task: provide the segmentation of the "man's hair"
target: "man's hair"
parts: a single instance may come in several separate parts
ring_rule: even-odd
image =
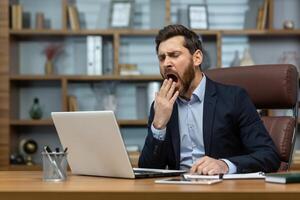
[[[196,52],[195,51],[199,49],[202,53],[202,44],[197,34],[184,26],[176,24],[177,25],[170,25],[166,26],[162,29],[159,32],[155,39],[156,45],[156,51],[158,54],[158,49],[161,42],[168,40],[170,38],[177,36],[183,36],[185,41],[183,45],[183,46],[187,48],[192,55]]]

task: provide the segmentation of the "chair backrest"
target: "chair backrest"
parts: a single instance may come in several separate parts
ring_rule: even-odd
[[[205,74],[214,81],[226,84],[235,85],[242,87],[247,91],[257,109],[293,109],[293,116],[266,116],[262,117],[262,120],[277,148],[281,161],[281,165],[280,170],[288,170],[291,164],[295,140],[295,133],[297,130],[298,102],[298,73],[295,66],[287,64],[278,64],[274,65],[258,65],[238,67],[212,69],[205,71]]]

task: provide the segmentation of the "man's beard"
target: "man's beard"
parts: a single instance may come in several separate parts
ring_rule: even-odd
[[[194,81],[195,76],[195,72],[194,68],[193,61],[191,58],[188,64],[188,67],[184,72],[182,77],[179,76],[178,78],[179,78],[182,85],[181,89],[179,89],[179,96],[183,97],[184,98],[190,98],[186,96],[188,91],[191,86],[193,79]]]

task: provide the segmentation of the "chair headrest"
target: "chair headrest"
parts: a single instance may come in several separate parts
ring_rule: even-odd
[[[206,76],[215,81],[220,83],[239,86],[245,89],[248,93],[253,102],[258,109],[262,108],[269,109],[285,109],[292,108],[296,105],[297,101],[298,81],[298,73],[296,67],[292,65],[288,64],[275,64],[273,65],[258,65],[238,67],[222,68],[213,69],[205,71]]]

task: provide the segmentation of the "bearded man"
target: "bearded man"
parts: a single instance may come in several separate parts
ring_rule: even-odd
[[[145,168],[176,169],[186,169],[193,173],[210,175],[232,173],[245,173],[257,171],[271,172],[279,169],[280,161],[276,148],[245,90],[239,87],[220,84],[209,79],[201,70],[201,64],[203,60],[202,44],[196,33],[181,25],[169,25],[160,30],[156,38],[156,49],[161,75],[164,80],[160,89],[156,94],[154,102],[151,107],[148,125],[148,134],[139,161],[139,167]]]

